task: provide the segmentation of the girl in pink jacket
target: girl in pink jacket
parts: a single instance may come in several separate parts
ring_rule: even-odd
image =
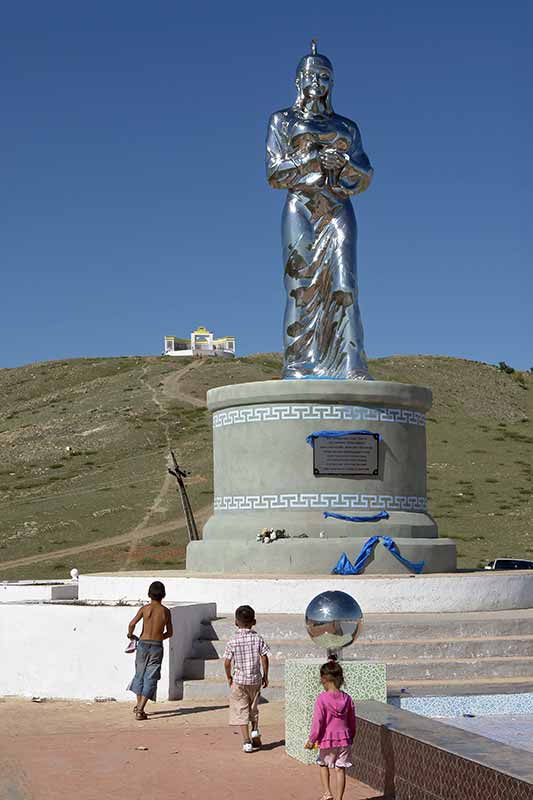
[[[355,710],[352,698],[340,689],[344,681],[342,667],[335,661],[329,661],[320,668],[320,678],[324,691],[319,694],[315,704],[311,730],[305,749],[319,748],[317,763],[320,767],[321,782],[324,792],[322,800],[334,800],[330,788],[330,769],[334,769],[336,786],[335,800],[343,800],[345,785],[345,769],[351,766],[350,752],[356,730]]]

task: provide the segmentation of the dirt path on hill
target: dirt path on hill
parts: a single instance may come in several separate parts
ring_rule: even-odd
[[[129,532],[126,540],[130,545],[129,549],[121,569],[126,570],[130,565],[139,541],[146,537],[146,531],[149,527],[150,520],[153,515],[159,513],[166,511],[165,501],[171,487],[173,478],[165,468],[164,478],[159,490],[152,503],[139,523]],[[146,378],[146,374],[148,369],[146,365],[142,370],[141,382],[147,391],[150,393],[152,401],[157,408],[159,412],[164,413],[164,408],[157,395],[157,390]],[[161,421],[160,423],[165,437],[167,454],[172,449],[172,445],[168,423]]]
[[[180,388],[180,384],[184,376],[198,367],[201,363],[200,358],[179,371],[172,373],[164,379],[163,393],[165,397],[176,400],[188,403],[199,408],[206,408],[206,402],[185,392]]]
[[[167,510],[165,502],[169,492],[175,488],[175,478],[165,470],[165,476],[159,491],[143,518],[130,533],[128,539],[130,547],[123,564],[120,570],[128,570],[134,557],[138,543],[141,539],[146,538],[146,531],[149,527],[150,520],[154,514],[161,514]],[[196,367],[200,362],[196,361],[166,377],[163,382],[163,397],[176,399],[197,406],[205,407],[205,404],[180,390],[179,385],[182,378]],[[163,416],[165,409],[163,404],[159,399],[157,390],[146,378],[147,369],[145,365],[141,378],[141,382],[150,393],[152,401]],[[173,447],[169,425],[163,420],[161,424],[166,442],[168,454]]]
[[[23,557],[5,562],[0,562],[0,571],[41,562],[51,561],[64,556],[69,556],[105,548],[116,545],[130,543],[135,530],[135,538],[136,542],[158,535],[169,533],[185,525],[185,518],[181,516],[175,519],[142,529],[135,529],[122,534],[75,547],[58,549],[47,553],[40,553],[36,555]],[[211,514],[213,508],[209,505],[202,508],[195,512],[196,523],[203,524]]]

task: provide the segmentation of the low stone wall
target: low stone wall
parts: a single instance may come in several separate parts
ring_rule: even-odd
[[[4,581],[0,582],[0,603],[4,603],[21,602],[29,600],[68,600],[77,599],[78,595],[78,582],[75,580],[37,580],[33,581],[29,580],[23,580],[21,581]]]
[[[125,653],[127,625],[137,611],[139,605],[95,604],[45,602],[0,604],[0,696],[42,697],[64,699],[93,699],[98,696],[128,701],[134,697],[126,688],[134,674],[135,655]],[[212,603],[167,604],[171,610],[174,632],[172,639],[165,641],[161,679],[158,686],[158,700],[181,700],[185,661],[191,655],[193,642],[200,634],[202,622],[216,617],[216,606]]]
[[[357,702],[358,725],[353,750],[351,775],[383,793],[384,798],[399,800],[488,800],[494,798],[501,800],[533,800],[533,763],[528,753],[477,735],[373,701]]]
[[[341,590],[356,597],[364,613],[429,613],[486,611],[533,608],[533,570],[504,572],[488,571],[466,574],[407,575],[383,576],[336,576],[332,575],[278,576],[208,575],[177,570],[168,570],[156,574],[146,571],[79,575],[79,599],[135,600],[146,597],[146,588],[152,580],[164,580],[168,600],[177,601],[202,602],[206,598],[216,603],[218,612],[231,613],[245,599],[257,612],[263,614],[304,613],[309,602],[319,593],[328,590]],[[277,547],[277,542],[262,547]]]

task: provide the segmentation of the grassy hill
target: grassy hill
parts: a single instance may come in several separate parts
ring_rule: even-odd
[[[192,472],[189,482],[191,501],[201,523],[208,515],[212,498],[212,468],[210,418],[204,406],[206,389],[225,384],[268,379],[279,375],[281,360],[278,354],[261,354],[229,361],[172,359],[157,357],[81,359],[40,363],[0,371],[0,508],[0,579],[65,577],[72,566],[82,570],[171,568],[184,565],[186,536],[173,480],[166,474],[166,454],[172,445],[180,462]],[[435,356],[397,356],[370,362],[374,378],[431,386],[435,402],[428,419],[429,509],[438,522],[441,535],[454,537],[458,544],[460,567],[475,567],[498,555],[533,557],[533,534],[528,523],[531,515],[531,401],[533,377],[528,373],[507,374],[488,364]]]

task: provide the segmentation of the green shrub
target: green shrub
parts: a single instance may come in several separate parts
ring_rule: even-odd
[[[498,369],[503,372],[507,374],[511,374],[515,372],[514,368],[513,368],[505,362],[503,361],[502,361],[498,363]]]

